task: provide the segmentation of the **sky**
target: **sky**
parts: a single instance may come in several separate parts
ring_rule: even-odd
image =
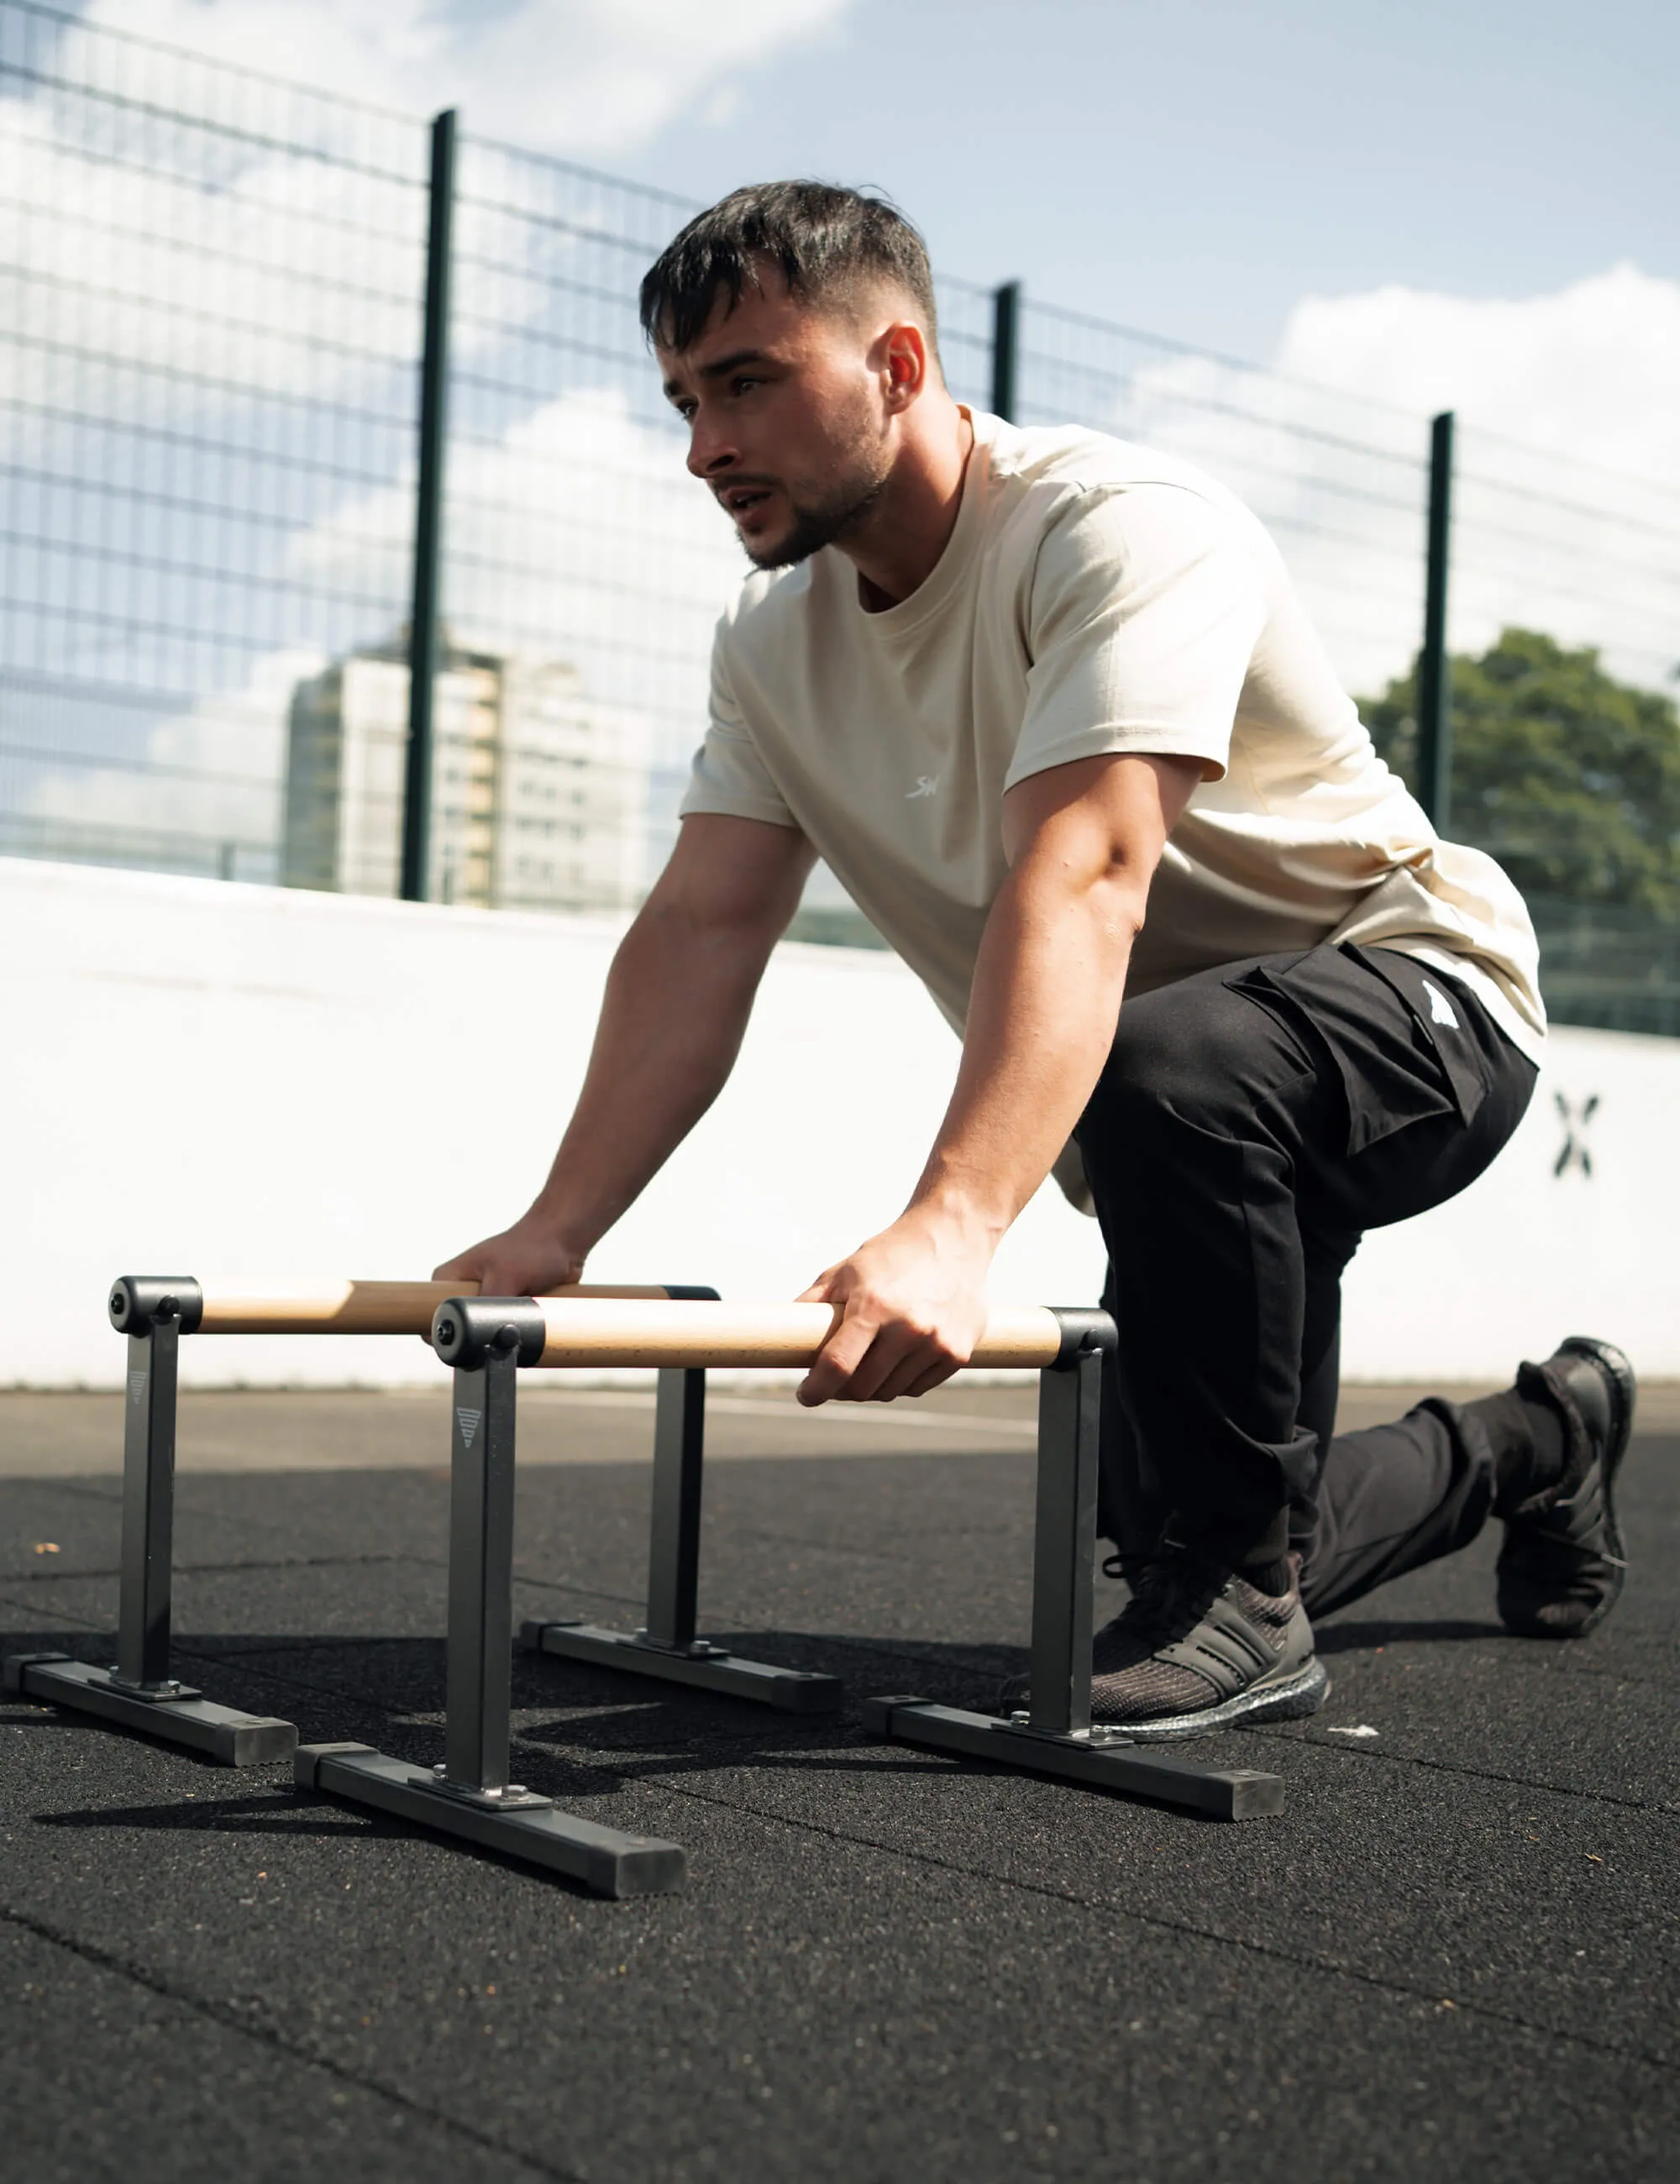
[[[418,117],[453,104],[465,130],[706,201],[744,181],[804,172],[886,188],[919,223],[942,271],[983,284],[1019,278],[1031,298],[1282,370],[1306,385],[1260,389],[1277,430],[1227,397],[1240,378],[1198,357],[1138,352],[1123,429],[1207,465],[1271,523],[1349,688],[1374,690],[1410,660],[1421,616],[1422,421],[1452,406],[1467,428],[1455,548],[1453,644],[1477,649],[1509,619],[1603,648],[1616,671],[1668,688],[1680,621],[1680,131],[1666,110],[1680,69],[1680,12],[1606,0],[1589,14],[1547,0],[1371,4],[1362,0],[84,0],[84,20]],[[228,406],[201,378],[210,337],[181,284],[209,245],[217,310],[259,324],[287,313],[287,336],[242,354],[231,378],[263,414],[330,393],[392,422],[373,485],[320,492],[252,582],[307,580],[331,601],[390,600],[348,636],[331,613],[230,658],[194,708],[150,728],[135,709],[112,729],[175,772],[44,775],[41,816],[129,822],[149,795],[156,827],[247,834],[273,823],[288,692],[330,655],[400,619],[411,493],[407,408],[416,316],[411,295],[359,312],[353,368],[336,346],[342,296],[393,283],[375,233],[340,219],[342,175],[277,142],[220,167],[214,136],[192,137],[203,171],[183,178],[84,159],[70,101],[22,85],[0,103],[0,176],[10,195],[65,215],[15,225],[14,243],[50,326],[62,291],[95,293],[113,352],[153,370],[147,400]],[[701,714],[708,631],[742,571],[727,527],[682,476],[678,449],[604,370],[599,385],[543,387],[483,446],[452,457],[451,626],[491,647],[515,622],[580,665],[596,698],[652,710],[685,749]],[[1407,481],[1349,456],[1323,387],[1395,405],[1375,424],[1362,398],[1355,432],[1405,450]],[[1492,432],[1540,449],[1490,513],[1473,498]],[[302,200],[323,214],[306,285],[269,281]],[[469,269],[458,275],[457,368],[486,338]],[[76,81],[110,66],[106,42],[69,37],[59,56]],[[171,64],[156,75],[164,103],[222,95]],[[0,343],[0,376],[56,370],[24,343]],[[206,559],[214,545],[171,521],[176,561]],[[1609,466],[1605,495],[1563,459]],[[98,593],[106,565],[92,556],[75,580]],[[143,56],[119,71],[130,87],[149,81]],[[117,380],[83,400],[128,402]],[[488,510],[501,542],[476,540]]]
[[[459,104],[465,126],[708,200],[743,181],[802,172],[885,187],[921,225],[943,270],[987,284],[1016,277],[1044,300],[1427,410],[1460,402],[1472,417],[1601,461],[1680,472],[1671,390],[1680,372],[1680,135],[1672,92],[1680,76],[1680,10],[1648,0],[1605,0],[1590,10],[1549,0],[89,0],[87,17],[411,111]]]

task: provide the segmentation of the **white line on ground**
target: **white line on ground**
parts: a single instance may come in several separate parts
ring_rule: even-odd
[[[1004,1420],[951,1412],[918,1413],[900,1404],[844,1404],[813,1411],[743,1397],[707,1395],[707,1414],[776,1418],[791,1415],[801,1419],[828,1418],[841,1425],[861,1424],[887,1429],[991,1434],[1010,1439],[1036,1439],[1037,1425],[1031,1420]],[[652,1412],[655,1399],[653,1393],[636,1390],[561,1390],[534,1391],[521,1390],[521,1402],[592,1405]]]

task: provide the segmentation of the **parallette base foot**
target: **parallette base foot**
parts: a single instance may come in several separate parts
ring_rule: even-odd
[[[1277,1814],[1283,1807],[1283,1781],[1277,1775],[1250,1769],[1204,1768],[1146,1755],[1150,1749],[1134,1743],[1093,1741],[1088,1737],[1044,1734],[996,1717],[941,1706],[916,1697],[894,1695],[863,1702],[865,1728],[888,1740],[966,1756],[1175,1806],[1232,1821]]]
[[[116,1723],[147,1736],[201,1753],[221,1763],[239,1768],[291,1758],[298,1744],[296,1724],[277,1718],[254,1716],[186,1692],[151,1697],[119,1684],[109,1670],[56,1653],[11,1656],[4,1664],[5,1689],[35,1701],[68,1708]]]
[[[580,1623],[529,1620],[522,1625],[519,1641],[524,1650],[586,1661],[622,1671],[725,1693],[785,1711],[815,1713],[836,1712],[844,1702],[841,1680],[826,1674],[799,1671],[743,1658],[700,1644],[688,1652],[659,1647],[640,1635]]]
[[[686,1854],[679,1845],[604,1827],[557,1809],[545,1799],[498,1808],[494,1802],[442,1786],[416,1765],[360,1743],[304,1745],[297,1749],[293,1774],[298,1785],[344,1802],[384,1813],[570,1878],[599,1895],[614,1898],[681,1891],[686,1876]]]

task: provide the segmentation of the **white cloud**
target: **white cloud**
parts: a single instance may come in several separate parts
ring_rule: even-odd
[[[1427,415],[1454,408],[1466,422],[1551,451],[1559,458],[1605,465],[1634,477],[1680,484],[1680,285],[1622,264],[1555,292],[1517,299],[1458,298],[1391,286],[1361,294],[1302,299],[1290,315],[1277,361],[1279,370]]]
[[[458,103],[469,134],[593,159],[625,153],[685,109],[716,121],[737,110],[741,70],[837,23],[851,0],[718,0],[701,12],[670,0],[525,0],[485,21],[450,17],[431,0],[97,0],[61,35],[55,75],[153,101],[176,118],[151,124],[140,159],[132,120],[122,108],[50,90],[0,102],[0,196],[36,209],[14,226],[7,256],[25,279],[15,293],[21,328],[60,342],[68,327],[125,366],[194,372],[192,387],[147,379],[146,408],[215,405],[243,395],[362,393],[381,370],[409,364],[417,343],[424,237],[425,115]],[[548,224],[507,221],[464,201],[454,302],[453,348],[459,362],[542,310],[542,276],[551,281],[577,242]],[[39,403],[103,366],[66,361],[62,348],[25,342],[0,352],[6,390]],[[278,86],[142,53],[103,34],[114,30],[282,79]],[[463,196],[522,195],[483,151],[467,150]],[[389,121],[286,94],[288,78],[394,110]]]
[[[202,409],[218,382],[230,401],[263,393],[331,393],[415,354],[425,218],[418,191],[361,181],[362,224],[342,220],[342,176],[324,161],[253,148],[237,159],[184,129],[173,132],[170,161],[147,167],[94,155],[116,131],[97,109],[84,115],[96,142],[70,130],[69,102],[0,101],[0,193],[34,212],[13,226],[7,257],[19,273],[14,329],[26,338],[0,347],[5,391],[42,401],[74,393],[90,414],[121,407],[101,359],[116,359],[125,375],[149,368],[201,375],[191,390],[150,381],[136,407],[149,415],[172,403]],[[392,254],[392,230],[412,237],[408,249]]]
[[[1566,644],[1598,646],[1614,671],[1654,687],[1669,687],[1680,651],[1680,520],[1674,499],[1680,479],[1680,287],[1624,264],[1553,292],[1520,299],[1455,298],[1392,287],[1338,298],[1307,298],[1291,314],[1277,360],[1279,370],[1414,416],[1420,454],[1426,418],[1448,408],[1458,415],[1450,639],[1458,649],[1480,649],[1509,622],[1544,629]]]
[[[465,125],[480,133],[581,159],[598,159],[637,148],[669,121],[713,98],[741,71],[837,25],[851,0],[519,0],[487,18],[448,12],[431,0],[93,0],[84,18],[90,25],[134,32],[232,64],[412,113],[460,106]]]
[[[1199,463],[1238,493],[1272,529],[1344,681],[1366,694],[1406,669],[1421,641],[1429,416],[1447,407],[1458,414],[1449,637],[1455,649],[1481,650],[1509,623],[1544,629],[1566,644],[1597,646],[1614,673],[1666,689],[1680,655],[1680,286],[1622,265],[1556,292],[1518,301],[1454,298],[1394,287],[1338,298],[1308,298],[1292,313],[1273,371],[1243,369],[1205,356],[1115,347],[1123,382],[1102,425]]]

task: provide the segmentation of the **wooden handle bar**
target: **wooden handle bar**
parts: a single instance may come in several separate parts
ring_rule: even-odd
[[[808,1367],[839,1319],[838,1307],[813,1303],[736,1304],[691,1301],[679,1305],[562,1297],[537,1300],[547,1334],[538,1364],[545,1366]],[[976,1366],[1043,1368],[1055,1362],[1063,1345],[1062,1328],[1053,1312],[1043,1306],[1003,1307],[994,1312],[970,1362]]]
[[[476,1294],[478,1284],[469,1282],[392,1282],[351,1280],[315,1295],[286,1298],[205,1296],[197,1333],[229,1334],[406,1334],[429,1338],[437,1308],[448,1298]],[[669,1292],[658,1285],[583,1285],[558,1290],[560,1298],[599,1301],[668,1301]]]

